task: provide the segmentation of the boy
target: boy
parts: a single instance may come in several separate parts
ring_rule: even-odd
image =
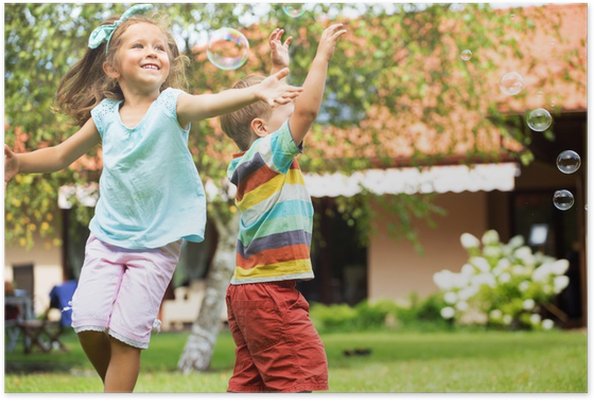
[[[309,317],[309,304],[296,288],[296,281],[314,278],[310,258],[310,248],[313,219],[313,208],[310,197],[305,188],[302,175],[295,157],[301,152],[303,140],[319,111],[323,96],[328,64],[338,40],[346,31],[341,24],[335,24],[323,31],[316,55],[303,85],[303,91],[293,103],[271,107],[261,101],[221,117],[221,125],[226,134],[234,140],[242,152],[233,157],[227,172],[230,181],[237,186],[236,204],[241,214],[235,269],[226,297],[229,324],[236,346],[236,359],[234,371],[227,388],[231,392],[308,392],[328,389],[327,362],[323,344]],[[290,38],[281,46],[279,41],[283,31],[276,30],[271,36],[273,63],[277,68],[284,62],[288,63],[288,46]],[[248,87],[261,81],[262,77],[252,76],[237,83],[234,88]]]

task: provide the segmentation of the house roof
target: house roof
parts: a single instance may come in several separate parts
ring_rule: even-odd
[[[525,7],[522,11],[535,23],[535,30],[529,32],[513,31],[509,34],[520,43],[527,56],[525,60],[507,56],[500,64],[500,72],[517,71],[524,77],[526,87],[520,96],[506,96],[500,93],[498,97],[500,111],[521,112],[539,107],[543,107],[556,112],[587,112],[587,75],[586,71],[587,61],[587,4],[552,4],[544,6]]]
[[[423,156],[418,163],[423,164],[423,158],[448,155],[451,163],[458,163],[477,151],[492,155],[493,159],[505,159],[507,151],[518,152],[523,146],[505,135],[496,127],[488,125],[476,130],[479,121],[489,118],[487,103],[493,100],[503,114],[521,114],[538,107],[545,107],[554,115],[570,112],[583,112],[587,110],[586,89],[586,64],[587,6],[583,4],[526,7],[520,10],[534,26],[533,31],[527,27],[506,32],[507,37],[501,39],[515,39],[524,53],[524,59],[516,58],[511,47],[499,46],[495,51],[483,51],[473,48],[473,58],[492,60],[497,67],[489,76],[475,76],[477,80],[484,80],[490,88],[491,97],[477,100],[478,109],[472,109],[453,102],[447,116],[438,117],[447,129],[442,133],[423,118],[423,106],[432,104],[440,94],[438,84],[428,88],[426,97],[420,101],[402,97],[400,107],[408,111],[393,110],[379,104],[371,106],[365,120],[350,128],[324,127],[323,132],[307,143],[315,156],[324,159],[365,157],[372,159],[377,158],[377,148],[369,145],[369,132],[381,130],[378,139],[392,166],[407,166],[419,153]],[[498,86],[502,75],[515,70],[524,77],[525,87],[519,94],[512,96],[502,93]],[[430,56],[425,64],[428,71],[434,62]],[[417,73],[429,75],[426,70]],[[500,10],[502,14],[510,10]]]

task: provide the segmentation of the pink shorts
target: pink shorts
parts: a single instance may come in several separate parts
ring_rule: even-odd
[[[85,257],[78,284],[72,300],[72,326],[77,333],[84,331],[102,331],[122,342],[140,349],[148,349],[153,325],[156,321],[159,308],[178,261],[181,248],[181,240],[158,249],[142,250],[131,250],[111,245],[101,241],[91,234],[86,244]]]

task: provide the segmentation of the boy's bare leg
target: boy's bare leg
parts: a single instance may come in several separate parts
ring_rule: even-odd
[[[106,374],[104,385],[104,392],[132,392],[135,386],[138,377],[140,366],[140,356],[141,350],[128,345],[110,337],[109,340],[111,344],[111,359]]]
[[[108,337],[104,332],[89,331],[85,331],[78,334],[80,343],[85,353],[101,378],[102,382],[105,383],[105,378],[111,355],[111,345]]]

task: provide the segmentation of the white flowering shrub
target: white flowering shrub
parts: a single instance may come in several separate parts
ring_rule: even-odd
[[[569,284],[569,278],[565,275],[570,263],[564,259],[557,260],[538,252],[533,254],[530,248],[524,244],[523,236],[515,236],[506,245],[500,242],[498,232],[489,229],[480,239],[468,233],[462,234],[460,239],[469,256],[468,262],[462,266],[459,272],[444,270],[434,274],[433,279],[442,292],[444,301],[448,306],[441,309],[441,316],[445,319],[451,319],[458,323],[477,323],[516,328],[525,328],[549,330],[554,327],[553,320],[541,318],[542,307],[547,304]]]

